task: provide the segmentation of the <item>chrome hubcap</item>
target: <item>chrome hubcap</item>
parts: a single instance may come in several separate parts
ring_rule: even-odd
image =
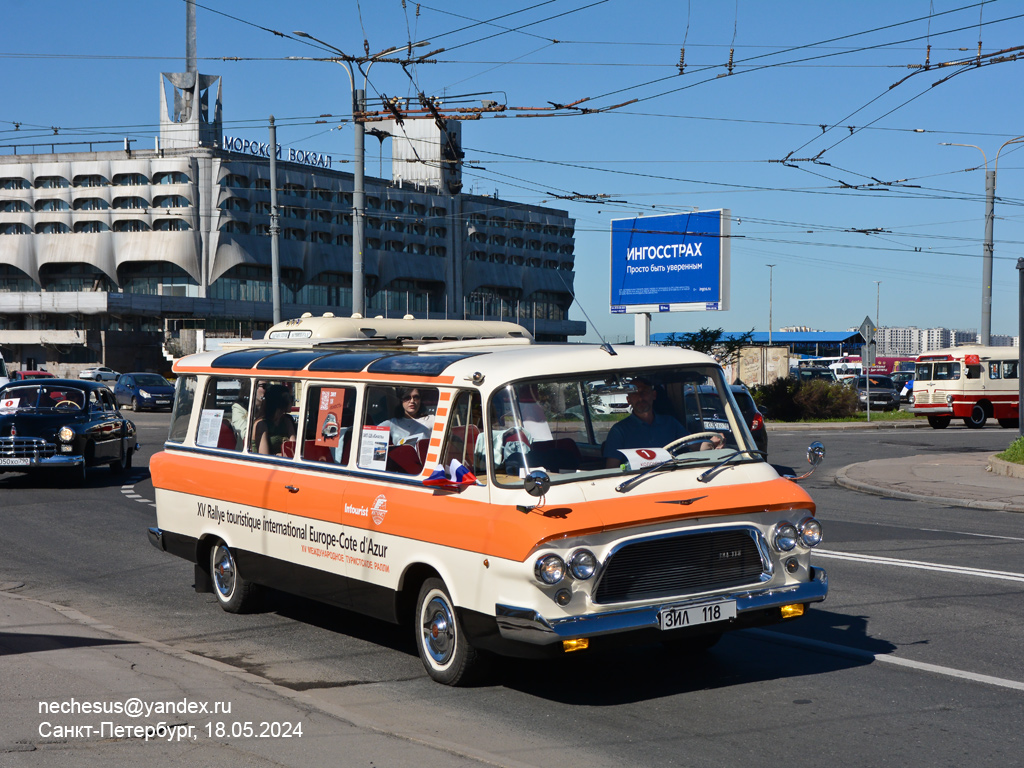
[[[235,578],[235,571],[233,561],[229,551],[224,546],[218,546],[216,551],[213,568],[213,579],[219,595],[224,598],[228,598],[232,594]]]
[[[424,648],[435,663],[443,666],[451,659],[455,646],[454,622],[448,603],[439,597],[434,597],[424,607],[422,618],[422,632]]]

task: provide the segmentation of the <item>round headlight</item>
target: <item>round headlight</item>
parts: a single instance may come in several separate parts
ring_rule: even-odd
[[[776,527],[773,542],[776,549],[782,552],[787,552],[792,550],[796,547],[798,534],[796,527],[789,523],[781,523]]]
[[[816,518],[808,517],[801,522],[798,529],[801,543],[806,547],[810,548],[818,545],[822,540],[822,528],[820,523]]]
[[[954,395],[950,394],[946,396],[946,402],[951,405],[953,402],[953,396]]]
[[[60,441],[66,443],[71,442],[74,438],[74,432],[70,427],[64,426],[59,430],[57,434]]]
[[[915,397],[912,393],[909,396],[909,402],[911,405],[915,404]]]
[[[580,580],[585,580],[591,578],[595,573],[597,566],[597,560],[593,553],[587,550],[578,550],[571,555],[568,565],[571,573],[574,578]]]
[[[560,582],[564,578],[566,569],[565,562],[557,555],[551,554],[538,559],[535,565],[535,576],[542,583],[548,585],[554,585]]]

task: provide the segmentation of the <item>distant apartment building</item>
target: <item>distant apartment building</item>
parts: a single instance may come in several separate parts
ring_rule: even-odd
[[[880,356],[895,357],[913,356],[933,350],[979,343],[977,330],[953,330],[946,328],[925,328],[909,327],[880,327],[875,330],[875,340],[877,345],[876,354]],[[999,335],[991,335],[990,346],[1018,346],[1019,340],[1017,336]]]

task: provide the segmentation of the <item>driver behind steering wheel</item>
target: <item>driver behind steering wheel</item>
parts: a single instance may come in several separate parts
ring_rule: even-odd
[[[672,415],[655,412],[653,406],[658,393],[649,380],[641,377],[633,377],[632,382],[634,389],[626,398],[631,410],[630,415],[613,425],[609,432],[602,451],[607,467],[619,466],[622,462],[622,455],[618,453],[619,449],[629,449],[661,447],[689,434],[686,428]],[[700,446],[701,450],[725,447],[725,437],[717,433],[710,441],[704,441]]]

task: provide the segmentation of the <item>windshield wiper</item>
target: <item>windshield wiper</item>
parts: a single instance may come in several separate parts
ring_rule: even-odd
[[[758,450],[737,450],[726,457],[717,464],[697,477],[698,482],[707,483],[717,474],[721,471],[738,456],[745,455],[756,455],[766,459],[768,453]]]
[[[625,493],[646,479],[653,473],[670,465],[679,466],[689,463],[696,463],[707,460],[698,457],[686,458],[672,457],[649,467],[639,474],[631,478],[616,486],[615,490],[621,493]]]

